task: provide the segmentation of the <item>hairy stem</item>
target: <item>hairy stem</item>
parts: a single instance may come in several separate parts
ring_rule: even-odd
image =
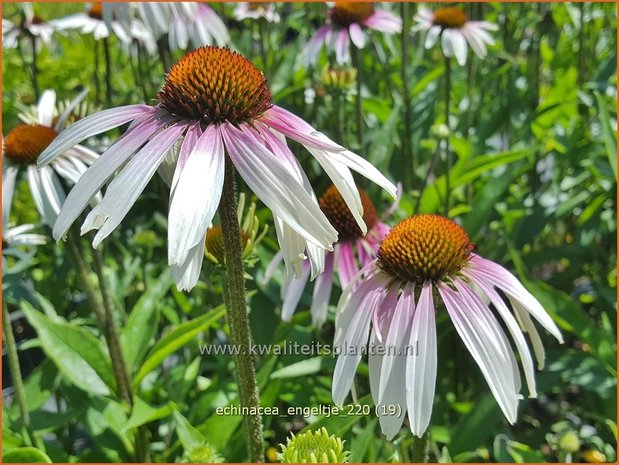
[[[235,190],[235,169],[230,159],[226,156],[225,177],[222,195],[219,207],[219,213],[224,242],[225,278],[224,295],[231,340],[240,350],[235,357],[235,371],[241,406],[255,409],[256,414],[243,416],[245,437],[251,462],[264,462],[263,443],[263,428],[261,415],[257,413],[260,402],[253,358],[249,355],[250,337],[249,322],[246,307],[244,272],[242,256],[240,232],[237,213],[237,202]]]
[[[105,71],[106,93],[106,103],[108,107],[112,107],[112,95],[113,93],[111,81],[112,77],[112,71],[110,49],[109,44],[109,40],[107,37],[103,39],[103,45],[105,64]]]
[[[449,217],[451,190],[451,183],[452,155],[449,142],[451,135],[451,131],[449,119],[450,113],[450,101],[451,79],[451,61],[449,57],[445,56],[445,73],[444,77],[445,85],[445,124],[448,130],[448,134],[444,142],[446,165],[446,186],[444,212],[446,217]]]
[[[351,50],[353,66],[356,68],[356,91],[355,106],[356,128],[356,132],[357,142],[359,149],[363,149],[363,120],[362,97],[361,88],[362,90],[362,71],[361,52],[355,45],[351,43]]]
[[[402,46],[401,51],[401,72],[404,118],[403,122],[404,126],[404,133],[402,141],[402,152],[405,168],[403,175],[406,189],[412,189],[415,172],[415,161],[411,146],[412,142],[412,99],[410,92],[407,76],[407,72],[409,67],[409,41],[410,21],[411,17],[410,6],[409,2],[401,2],[401,9],[402,23],[403,25],[401,35]]]
[[[412,450],[410,455],[411,463],[427,463],[428,459],[428,442],[427,433],[424,433],[421,438],[413,436]]]

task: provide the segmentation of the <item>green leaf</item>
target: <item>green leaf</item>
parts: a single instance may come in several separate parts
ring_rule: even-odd
[[[138,364],[142,361],[150,345],[150,341],[154,338],[158,328],[159,316],[159,305],[163,297],[171,286],[170,273],[167,271],[159,277],[156,282],[150,285],[134,306],[124,327],[121,334],[121,344],[126,363],[133,371],[138,368]]]
[[[33,447],[22,447],[9,450],[2,453],[2,463],[52,463],[51,459],[43,452]]]
[[[53,321],[32,307],[29,303],[23,301],[20,305],[28,320],[36,330],[43,349],[64,376],[79,388],[91,393],[101,395],[108,395],[116,390],[113,373],[109,357],[100,340],[83,328],[64,321]]]
[[[453,429],[451,435],[451,441],[449,449],[452,456],[465,452],[472,451],[484,444],[485,440],[490,437],[502,418],[501,412],[493,396],[488,394],[482,397],[477,403],[474,409],[468,414],[462,416]]]
[[[596,104],[597,103],[604,142],[609,162],[613,171],[615,178],[617,177],[617,142],[616,129],[612,127],[610,117],[605,103],[600,93],[595,91]]]
[[[122,427],[122,431],[125,432],[133,428],[136,428],[144,424],[167,417],[175,410],[175,404],[171,402],[159,407],[153,407],[147,403],[138,396],[135,396],[130,418],[128,419],[126,424]]]
[[[193,339],[196,335],[205,330],[215,323],[224,315],[225,309],[223,305],[221,305],[199,317],[192,320],[175,325],[162,339],[158,341],[150,351],[146,359],[140,368],[134,380],[134,386],[138,386],[142,379],[149,373],[156,368],[170,355]]]
[[[177,426],[176,430],[184,449],[189,451],[207,442],[206,438],[202,433],[192,426],[184,416],[177,411],[174,411],[173,415]]]
[[[317,373],[320,371],[322,363],[322,357],[319,356],[297,362],[275,371],[271,374],[271,378],[275,379],[280,378],[294,378]]]

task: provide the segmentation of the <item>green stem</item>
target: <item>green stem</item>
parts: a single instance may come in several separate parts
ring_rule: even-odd
[[[111,57],[109,43],[109,39],[107,38],[103,38],[103,45],[105,64],[105,71],[106,93],[106,103],[108,107],[112,107],[112,93],[113,93],[111,80],[112,78],[112,74]]]
[[[445,147],[446,171],[446,185],[444,213],[447,218],[450,210],[451,184],[452,154],[451,153],[449,140],[451,136],[451,131],[449,119],[450,113],[450,101],[451,79],[451,61],[449,57],[445,56],[445,73],[444,77],[445,85],[445,122],[448,132],[445,142],[444,149]]]
[[[359,149],[363,149],[363,120],[362,97],[361,88],[362,90],[362,73],[361,52],[355,45],[351,43],[351,56],[354,68],[356,69],[356,88],[355,109],[357,142]]]
[[[93,39],[94,45],[93,44],[94,58],[94,64],[93,77],[95,88],[95,103],[98,105],[101,101],[101,96],[100,73],[99,46],[98,41],[95,39]]]
[[[402,23],[403,25],[401,35],[402,46],[401,51],[401,72],[404,118],[404,134],[402,142],[402,154],[405,166],[404,175],[405,189],[412,189],[415,173],[415,162],[412,150],[412,98],[410,94],[409,84],[407,74],[409,66],[409,41],[410,21],[411,17],[410,6],[409,2],[401,2],[401,9]]]
[[[168,72],[172,65],[172,61],[171,52],[169,46],[168,38],[167,34],[159,38],[157,41],[158,55],[159,53],[160,60],[164,68],[164,73]]]
[[[427,438],[428,434],[424,433],[421,438],[414,436],[413,437],[411,457],[411,463],[427,463],[428,459],[428,447],[429,443]]]
[[[39,72],[37,62],[37,55],[36,38],[33,34],[31,37],[32,57],[32,82],[35,95],[35,99],[38,101],[40,93],[39,89],[38,80],[38,74]]]
[[[225,167],[225,176],[222,195],[219,207],[219,213],[224,242],[224,252],[226,279],[225,278],[224,295],[228,322],[232,343],[240,349],[235,358],[235,369],[241,406],[252,409],[257,412],[252,415],[243,416],[245,437],[251,462],[264,462],[263,443],[263,428],[261,416],[258,412],[260,402],[253,359],[249,353],[250,337],[249,321],[246,306],[244,272],[242,256],[240,232],[237,213],[237,200],[235,190],[235,169],[230,159],[226,156]]]
[[[16,342],[14,337],[6,300],[2,298],[2,324],[10,371],[15,391],[15,399],[18,405],[21,415],[21,421],[26,432],[26,436],[32,446],[36,445],[37,443],[31,422],[27,405],[23,381],[22,378]]]

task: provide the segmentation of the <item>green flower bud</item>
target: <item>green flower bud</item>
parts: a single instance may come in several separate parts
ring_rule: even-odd
[[[286,445],[281,445],[282,451],[278,457],[281,463],[345,463],[349,460],[350,453],[344,450],[344,441],[333,435],[329,436],[327,431],[324,427],[315,432],[309,431],[289,438]]]
[[[576,433],[572,431],[568,431],[562,435],[559,441],[559,446],[563,451],[572,453],[579,450],[581,445],[580,440]]]
[[[187,463],[223,463],[224,460],[213,446],[207,443],[195,447],[189,451],[186,451],[185,458]]]

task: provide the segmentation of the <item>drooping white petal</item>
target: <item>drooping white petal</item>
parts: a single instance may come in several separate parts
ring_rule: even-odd
[[[332,289],[333,281],[333,276],[334,254],[330,253],[326,255],[324,272],[317,276],[314,286],[314,290],[310,310],[312,317],[312,325],[319,328],[323,325],[327,318],[328,307]]]
[[[11,207],[13,200],[14,191],[16,182],[16,178],[19,171],[18,167],[10,164],[4,159],[2,168],[2,222],[3,230],[8,227]]]
[[[328,250],[332,249],[332,245],[337,239],[337,233],[315,202],[281,162],[263,146],[234,126],[225,124],[221,126],[222,133],[226,148],[235,166],[247,184],[271,210],[305,239]]]
[[[139,148],[162,126],[163,122],[152,120],[147,120],[135,126],[102,154],[80,178],[77,184],[72,188],[53,228],[53,237],[58,240],[65,236],[71,225],[86,207],[94,195],[99,191],[114,172],[123,165],[130,156]]]
[[[117,127],[127,122],[149,113],[153,112],[154,108],[146,105],[138,104],[104,110],[93,115],[87,117],[78,121],[68,129],[60,133],[44,151],[38,158],[38,166],[41,167],[46,165],[59,155],[63,154],[66,150],[87,138]]]
[[[516,301],[510,300],[518,320],[521,322],[521,326],[525,332],[529,334],[534,351],[537,363],[538,370],[543,370],[545,365],[545,350],[538,332],[532,321],[528,311]]]
[[[352,23],[349,27],[350,38],[354,44],[357,48],[361,49],[365,47],[366,40],[365,35],[362,30],[358,23]]]
[[[379,170],[366,160],[354,153],[347,150],[343,151],[337,152],[330,152],[329,156],[332,160],[336,160],[375,183],[387,191],[393,198],[397,198],[397,187],[384,176]]]
[[[111,183],[106,191],[104,199],[89,213],[81,229],[82,234],[93,229],[99,229],[93,240],[93,247],[95,247],[117,227],[133,205],[152,177],[169,150],[186,128],[186,124],[178,122],[156,134],[127,164]]]
[[[55,92],[52,90],[45,90],[41,96],[38,103],[37,107],[37,111],[38,123],[48,127],[52,127],[53,116],[55,108],[56,96]]]
[[[306,258],[305,253],[306,241],[290,227],[280,218],[274,214],[273,216],[275,229],[278,242],[280,246],[281,253],[286,267],[286,274],[288,279],[294,277],[299,278],[301,275],[303,262]]]
[[[204,251],[205,245],[203,240],[190,250],[184,262],[179,265],[170,265],[172,277],[180,291],[190,291],[196,284],[199,278],[202,264],[204,257]]]
[[[293,314],[296,309],[304,290],[308,280],[310,271],[308,262],[304,262],[302,268],[301,277],[289,279],[282,288],[282,299],[283,303],[282,308],[281,317],[283,321],[288,322],[291,320]]]
[[[407,358],[406,375],[407,406],[411,431],[414,435],[421,437],[427,429],[430,421],[435,390],[437,369],[437,350],[435,312],[435,308],[432,295],[433,287],[431,282],[426,281],[423,286],[413,320],[409,341],[409,346],[415,352]]]
[[[184,261],[189,250],[204,239],[208,227],[217,211],[223,187],[225,156],[223,144],[217,125],[210,125],[198,140],[188,158],[178,181],[171,195],[171,199],[168,220],[168,258],[169,264],[179,264]]]
[[[29,165],[27,171],[28,183],[36,206],[45,223],[50,226],[53,225],[65,199],[65,193],[59,181],[51,168],[45,167],[38,171],[34,165]]]

